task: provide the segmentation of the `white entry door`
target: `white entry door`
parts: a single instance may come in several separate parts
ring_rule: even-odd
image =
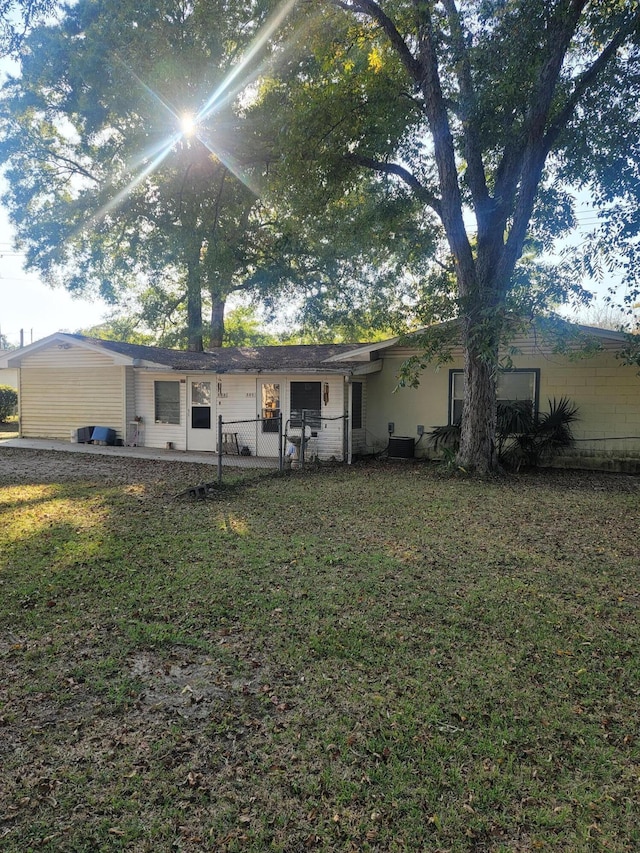
[[[216,451],[216,434],[212,392],[213,382],[209,379],[204,380],[198,377],[188,377],[188,404],[187,449],[195,451]]]

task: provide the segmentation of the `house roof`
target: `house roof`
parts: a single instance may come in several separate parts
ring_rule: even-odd
[[[19,350],[10,351],[0,358],[0,366],[19,366],[24,357],[45,347],[56,346],[64,349],[75,345],[94,351],[108,352],[116,363],[127,364],[140,368],[151,368],[184,372],[203,371],[221,373],[272,373],[276,372],[299,373],[353,373],[358,366],[352,362],[342,362],[341,355],[357,348],[356,344],[284,345],[249,347],[225,347],[205,352],[193,352],[98,339],[77,334],[57,333]]]
[[[247,373],[332,373],[348,375],[369,373],[381,369],[381,359],[386,352],[420,347],[420,338],[434,329],[444,331],[458,328],[458,321],[454,320],[399,337],[373,343],[294,345],[280,345],[249,347],[225,347],[206,352],[193,352],[98,339],[77,334],[57,333],[21,349],[9,351],[0,356],[0,368],[19,367],[24,357],[45,347],[56,346],[65,349],[75,345],[98,352],[109,352],[115,363],[142,368],[184,372]],[[524,351],[549,349],[551,345],[536,336],[549,323],[558,329],[563,328],[576,347],[584,346],[585,338],[596,342],[604,349],[619,348],[626,340],[624,333],[570,323],[560,318],[552,318],[544,322],[534,321],[528,334],[519,333],[515,342]]]
[[[615,348],[628,342],[626,333],[614,330],[573,323],[557,315],[544,318],[537,318],[529,322],[528,327],[521,325],[517,319],[514,334],[514,343],[521,344],[528,339],[536,350],[550,349],[563,339],[569,348],[580,349],[590,342],[599,344],[604,348]],[[365,356],[372,360],[379,358],[387,351],[399,347],[405,350],[420,348],[423,340],[436,333],[449,339],[459,334],[461,324],[459,319],[454,319],[415,330],[404,335],[372,343],[358,344],[337,356],[329,357],[329,361],[338,360],[345,362],[362,360]]]

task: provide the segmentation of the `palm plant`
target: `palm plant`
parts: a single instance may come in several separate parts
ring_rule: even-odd
[[[498,403],[496,437],[498,455],[502,465],[516,471],[524,467],[534,468],[572,447],[575,442],[571,426],[578,419],[578,408],[566,396],[558,399],[549,400],[549,411],[535,415],[530,401],[502,401]],[[455,453],[459,447],[460,435],[460,423],[435,427],[428,435],[429,446],[436,452]]]
[[[502,459],[506,466],[518,470],[523,467],[536,467],[572,447],[575,442],[571,426],[578,418],[578,408],[566,396],[558,399],[549,400],[549,411],[541,414],[532,423],[531,429],[511,435],[503,450]]]

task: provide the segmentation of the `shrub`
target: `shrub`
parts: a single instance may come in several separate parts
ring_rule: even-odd
[[[16,390],[10,386],[0,385],[0,422],[4,422],[9,417],[15,413],[18,401],[18,395]]]
[[[517,470],[523,467],[535,467],[572,447],[575,442],[571,427],[572,423],[578,420],[577,407],[565,396],[558,401],[549,399],[549,411],[541,414],[536,418],[532,418],[531,426],[528,430],[510,435],[503,449],[502,460],[509,467]]]
[[[558,401],[549,399],[549,412],[534,415],[530,401],[499,402],[497,409],[496,441],[499,459],[506,467],[517,470],[523,467],[536,467],[574,445],[574,439],[570,424],[578,420],[577,407],[565,396]],[[429,434],[429,444],[436,452],[457,453],[460,440],[460,424],[435,427]]]

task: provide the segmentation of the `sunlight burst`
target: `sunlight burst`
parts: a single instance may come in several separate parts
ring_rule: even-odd
[[[180,125],[183,135],[188,138],[195,135],[197,130],[197,121],[191,113],[184,113],[180,119]]]
[[[186,112],[179,114],[142,80],[131,68],[127,70],[136,81],[158,105],[170,115],[176,129],[167,139],[160,142],[150,157],[149,152],[139,155],[138,164],[144,166],[92,219],[92,223],[99,220],[116,207],[146,178],[156,170],[180,141],[196,138],[234,174],[240,181],[257,194],[257,188],[240,164],[228,151],[222,151],[215,145],[203,125],[207,119],[211,119],[235,98],[242,90],[255,81],[267,63],[261,63],[248,75],[242,76],[252,61],[286,19],[298,0],[285,0],[271,18],[267,21],[250,46],[224,80],[213,92],[196,114]]]

